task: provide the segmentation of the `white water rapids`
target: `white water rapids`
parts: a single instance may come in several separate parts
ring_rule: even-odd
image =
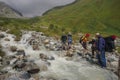
[[[117,76],[112,72],[105,69],[101,69],[101,68],[95,65],[90,64],[90,63],[83,59],[79,56],[75,57],[79,59],[79,61],[75,61],[75,59],[72,61],[67,61],[64,56],[63,58],[57,55],[65,52],[61,51],[51,51],[46,49],[43,44],[41,45],[40,46],[40,50],[33,50],[31,46],[28,43],[29,39],[31,39],[31,34],[36,33],[31,31],[27,32],[27,30],[23,35],[20,41],[19,42],[15,42],[14,40],[15,36],[10,34],[8,34],[4,32],[1,33],[5,35],[5,37],[4,39],[3,37],[0,41],[1,45],[2,45],[4,50],[7,54],[7,55],[11,55],[16,54],[10,51],[10,46],[18,46],[16,47],[21,48],[25,50],[26,55],[30,55],[30,58],[28,59],[35,60],[35,64],[36,62],[39,67],[40,62],[41,62],[39,58],[39,54],[42,53],[46,54],[47,55],[51,55],[55,57],[55,60],[49,61],[51,64],[48,68],[48,71],[42,72],[39,73],[40,76],[42,76],[54,78],[58,80],[118,80]],[[45,38],[45,36],[41,36],[40,33],[35,34],[40,38]],[[9,41],[5,41],[5,38],[7,38],[11,40]],[[42,41],[41,39],[40,43]]]

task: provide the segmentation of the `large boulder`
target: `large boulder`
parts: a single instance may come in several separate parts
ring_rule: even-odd
[[[31,75],[27,72],[23,72],[22,75],[21,73],[19,77],[22,79],[30,79],[31,77]]]
[[[13,52],[17,51],[17,47],[16,46],[12,46],[11,45],[10,50]]]
[[[17,69],[22,69],[27,65],[24,63],[20,62],[16,64],[13,66],[13,69],[19,70]]]
[[[45,39],[44,42],[44,44],[49,44],[50,40],[49,39]]]
[[[20,56],[21,55],[26,56],[25,51],[21,49],[19,51],[18,49],[16,55]]]
[[[0,75],[0,80],[34,80],[36,79],[32,78],[30,74],[26,72],[17,72],[19,73],[15,73],[11,74],[13,73],[9,74]]]
[[[38,68],[34,68],[36,69],[31,69],[27,71],[27,72],[31,74],[35,74],[39,72],[41,70]]]
[[[10,41],[10,39],[8,38],[3,39],[6,41]]]
[[[39,50],[39,46],[36,44],[37,45],[32,45],[33,50]]]
[[[39,55],[41,60],[47,60],[48,58],[48,56],[42,53],[39,54],[41,55]]]
[[[5,35],[1,33],[0,36],[0,38],[4,38],[5,36]]]
[[[25,66],[22,70],[27,71],[34,70],[35,69],[39,69],[39,68],[35,63],[31,62],[27,62]]]

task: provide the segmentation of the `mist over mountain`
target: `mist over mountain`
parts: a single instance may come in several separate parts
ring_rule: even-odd
[[[4,17],[17,18],[22,16],[22,14],[18,11],[12,8],[3,2],[0,2],[0,16],[3,17]]]
[[[9,5],[16,10],[22,13],[23,15],[23,16],[27,17],[40,16],[45,12],[48,11],[48,10],[53,8],[54,7],[68,4],[73,2],[76,0],[0,0],[1,1],[2,1]]]

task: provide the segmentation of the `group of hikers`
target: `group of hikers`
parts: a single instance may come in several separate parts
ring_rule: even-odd
[[[82,46],[83,48],[83,53],[85,56],[88,52],[88,45],[86,44],[91,44],[92,59],[93,58],[97,58],[98,60],[99,65],[103,68],[106,68],[106,61],[105,52],[114,52],[115,48],[115,41],[117,37],[118,36],[113,35],[106,37],[102,37],[100,33],[96,33],[95,35],[96,36],[91,39],[93,40],[89,40],[90,36],[90,34],[88,33],[80,37],[79,42]],[[71,33],[68,33],[68,35],[65,35],[65,34],[61,36],[62,48],[64,50],[69,50],[71,48],[72,42],[72,37]]]

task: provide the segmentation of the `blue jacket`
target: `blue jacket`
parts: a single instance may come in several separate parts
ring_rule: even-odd
[[[68,34],[68,42],[72,43],[72,35]]]
[[[105,42],[104,38],[100,36],[101,37],[98,37],[97,47],[98,51],[100,51],[104,49],[105,49]]]

